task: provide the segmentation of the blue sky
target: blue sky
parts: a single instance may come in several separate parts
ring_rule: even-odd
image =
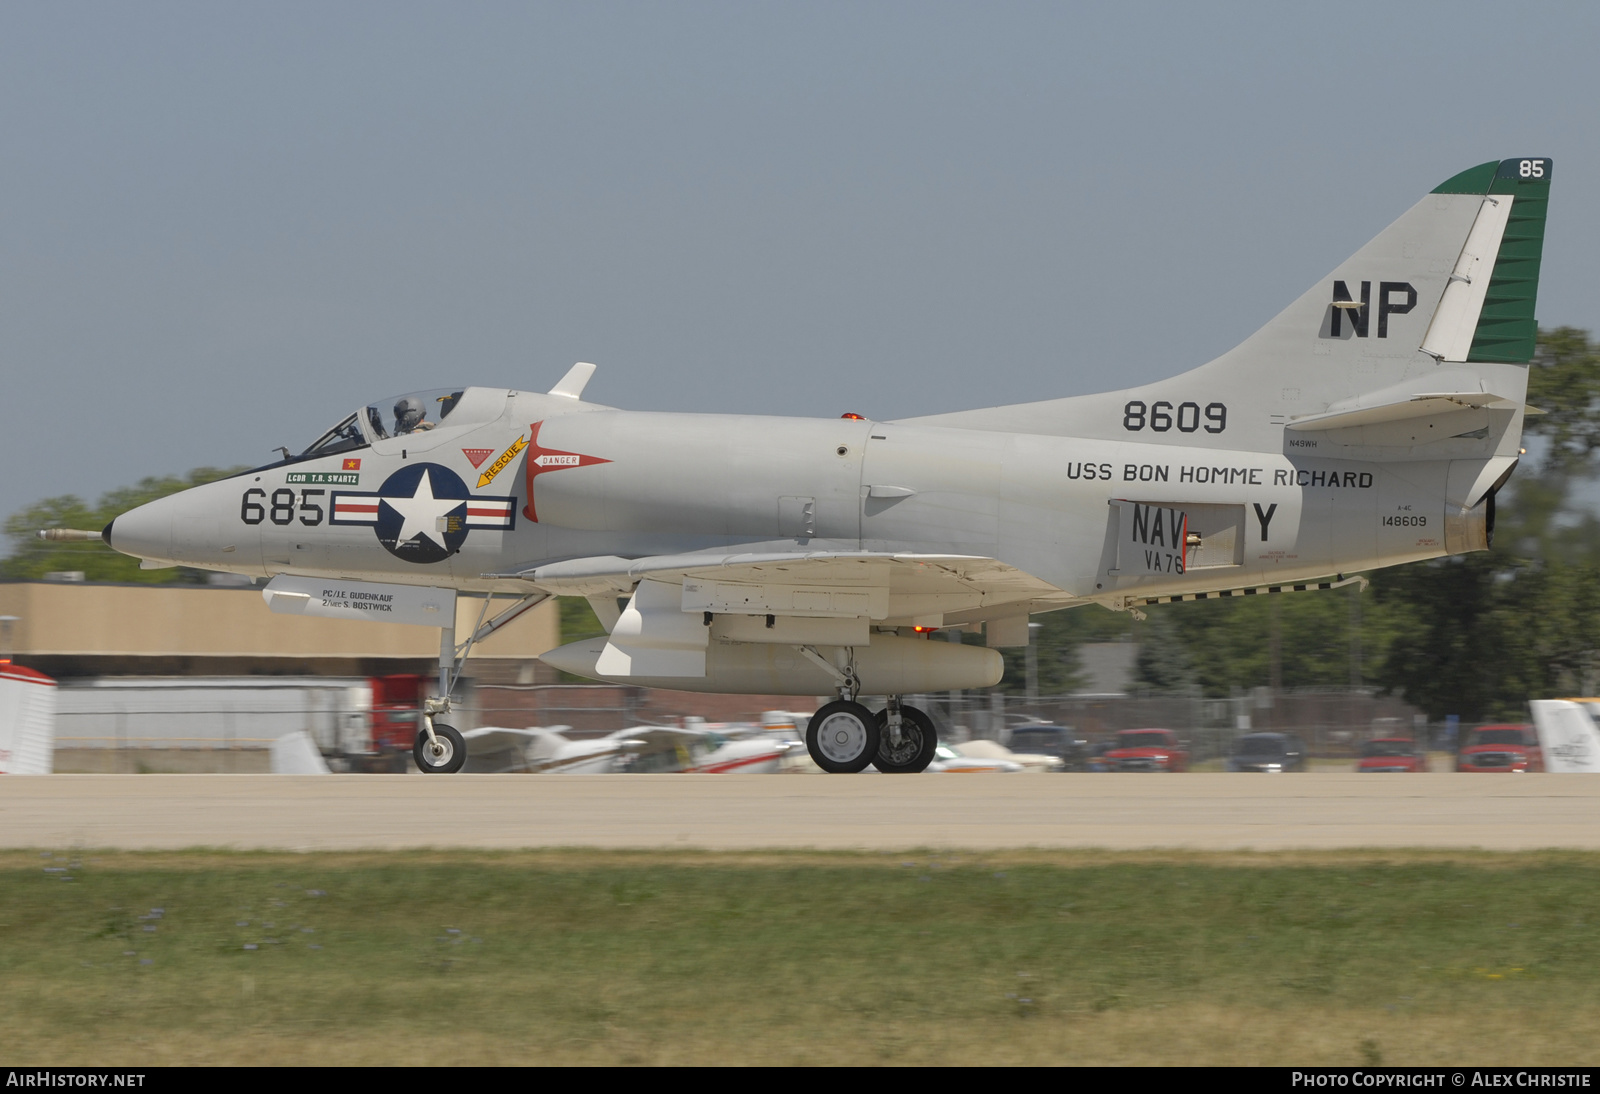
[[[788,4],[274,4],[11,4],[0,8],[0,371],[10,413],[0,440],[0,514],[47,495],[98,492],[146,475],[270,459],[273,445],[300,448],[358,403],[410,389],[469,382],[544,390],[576,359],[600,364],[588,397],[631,408],[893,417],[1124,387],[1194,366],[1234,345],[1445,177],[1490,158],[1546,154],[1556,161],[1540,319],[1600,329],[1599,6],[1582,4]]]

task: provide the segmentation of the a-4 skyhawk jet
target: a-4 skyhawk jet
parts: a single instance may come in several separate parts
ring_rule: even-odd
[[[1126,611],[1157,602],[1330,587],[1363,570],[1487,548],[1497,492],[1519,459],[1551,160],[1523,157],[1483,164],[1448,179],[1236,349],[1175,378],[1124,391],[894,421],[658,413],[614,409],[581,399],[593,365],[578,364],[548,393],[465,386],[381,400],[348,416],[296,456],[133,509],[103,530],[112,548],[150,561],[270,577],[264,593],[275,610],[442,624],[440,715],[470,643],[539,599],[562,593],[589,597],[609,635],[546,653],[550,665],[598,680],[712,692],[838,695],[812,718],[805,735],[813,759],[827,771],[920,772],[935,754],[934,724],[900,695],[993,686],[1003,674],[998,648],[1027,644],[1029,615],[1090,603]],[[466,754],[457,731],[426,717],[414,751],[422,771],[457,771]],[[484,598],[483,622],[458,646],[453,627],[456,594]],[[983,630],[986,646],[928,640],[939,629]],[[493,598],[510,598],[505,612],[488,617]],[[860,696],[887,696],[876,712]]]

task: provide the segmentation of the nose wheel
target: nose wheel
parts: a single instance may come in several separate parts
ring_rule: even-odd
[[[832,773],[858,773],[872,763],[880,748],[879,725],[873,713],[863,705],[849,700],[840,700],[822,706],[810,719],[806,733],[806,743],[811,758],[825,771]]]
[[[418,769],[424,773],[450,774],[460,771],[468,757],[463,737],[454,727],[435,722],[433,726],[433,736],[432,740],[425,729],[419,732],[414,745],[413,754]]]

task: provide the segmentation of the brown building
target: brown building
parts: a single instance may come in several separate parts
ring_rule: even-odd
[[[0,614],[16,617],[11,638],[15,660],[59,679],[115,675],[229,676],[250,675],[370,676],[437,672],[439,632],[432,628],[380,622],[336,620],[272,613],[258,588],[47,582],[0,584]],[[559,617],[553,601],[529,611],[474,647],[471,666],[490,675],[514,673],[559,642]],[[464,637],[475,624],[480,602],[463,598],[457,604],[457,632]]]
[[[376,677],[412,673],[432,676],[437,674],[439,631],[430,627],[280,614],[269,611],[259,588],[66,582],[0,583],[0,616],[16,617],[8,632],[14,660],[62,681],[115,676],[209,677],[276,676]],[[579,735],[607,732],[643,721],[674,722],[693,715],[713,722],[755,720],[766,710],[814,711],[820,700],[809,697],[717,695],[567,681],[536,658],[562,642],[557,602],[548,600],[477,644],[462,671],[462,725],[570,725]],[[463,597],[457,601],[457,637],[464,640],[477,622],[481,601]]]

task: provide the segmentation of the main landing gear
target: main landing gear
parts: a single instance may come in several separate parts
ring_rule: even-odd
[[[937,733],[931,717],[917,707],[901,705],[897,699],[891,698],[889,706],[875,716],[880,730],[880,745],[873,763],[881,773],[919,773],[925,770],[934,758],[937,746]]]
[[[903,705],[893,696],[884,710],[875,714],[856,701],[841,699],[821,707],[808,722],[806,741],[811,758],[825,771],[832,773],[858,773],[871,764],[883,773],[916,773],[925,770],[934,757],[937,744],[937,733],[931,718],[918,708]]]

